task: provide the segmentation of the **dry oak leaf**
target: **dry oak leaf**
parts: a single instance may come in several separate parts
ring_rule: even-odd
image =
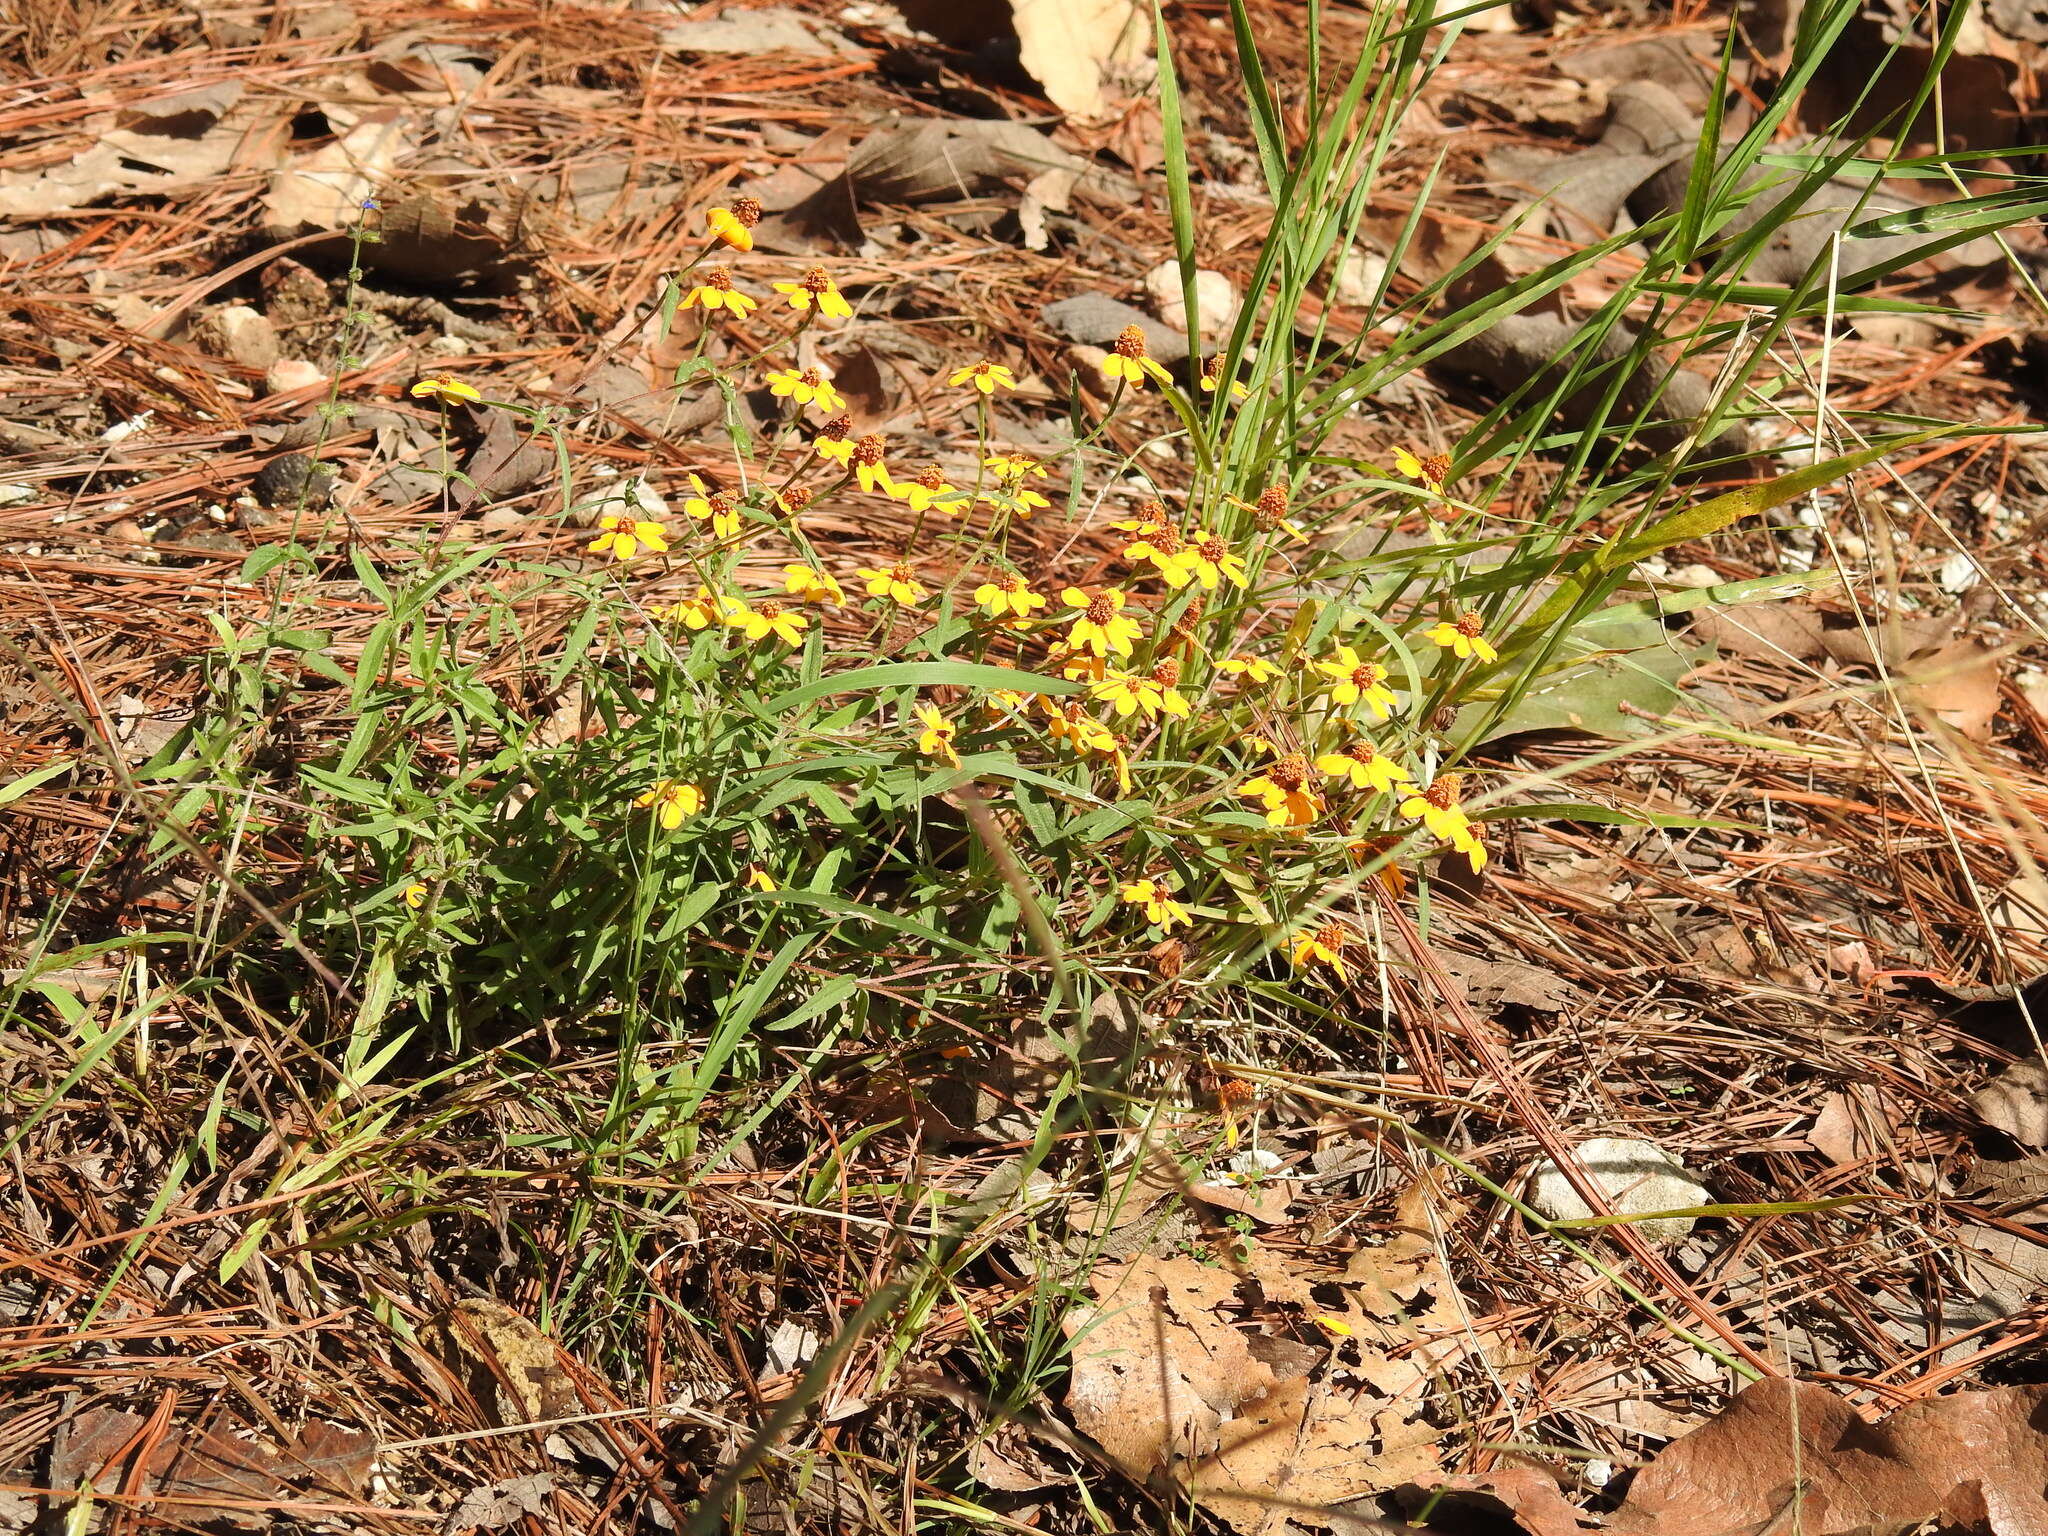
[[[1183,1258],[1143,1256],[1121,1265],[1099,1267],[1090,1278],[1096,1304],[1071,1309],[1062,1324],[1072,1344],[1066,1405],[1077,1429],[1097,1441],[1128,1474],[1145,1481],[1158,1469],[1205,1456],[1216,1447],[1218,1426],[1244,1403],[1278,1385],[1272,1369],[1254,1358],[1243,1336],[1218,1311],[1235,1301],[1236,1279],[1231,1273]]]
[[[423,1329],[423,1339],[461,1381],[479,1407],[500,1427],[553,1419],[576,1401],[575,1391],[560,1363],[557,1344],[528,1319],[497,1301],[465,1297]]]
[[[2036,1148],[2048,1146],[2048,1065],[2038,1060],[2023,1060],[2004,1069],[1973,1094],[1970,1103],[1984,1124],[2004,1132],[2023,1145]]]
[[[1435,1429],[1416,1420],[1406,1405],[1357,1391],[1357,1383],[1298,1376],[1245,1406],[1240,1416],[1220,1426],[1218,1451],[1189,1473],[1191,1489],[1200,1502],[1246,1536],[1282,1536],[1298,1525],[1344,1527],[1344,1521],[1328,1519],[1346,1504],[1434,1474],[1440,1468]]]
[[[1614,1536],[1759,1536],[1797,1530],[1804,1536],[1846,1536],[1910,1530],[1938,1518],[1998,1536],[2048,1536],[2048,1387],[2014,1387],[1924,1400],[1873,1424],[1823,1386],[1772,1379],[1751,1384],[1712,1421],[1672,1444],[1634,1478],[1627,1501],[1607,1525]]]

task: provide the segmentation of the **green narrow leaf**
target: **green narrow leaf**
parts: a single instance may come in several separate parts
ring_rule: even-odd
[[[915,662],[911,663],[887,663],[837,674],[778,695],[761,706],[764,714],[782,713],[826,696],[895,686],[918,687],[956,686],[981,689],[1007,688],[1028,693],[1062,695],[1080,692],[1085,685],[1077,681],[1024,672],[988,664],[961,662]]]

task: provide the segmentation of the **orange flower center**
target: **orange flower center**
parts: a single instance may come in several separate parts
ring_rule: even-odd
[[[844,440],[851,435],[851,421],[849,416],[842,415],[832,419],[820,429],[819,437],[823,439]]]
[[[763,212],[761,203],[755,197],[743,195],[732,200],[728,209],[735,221],[743,227],[750,228],[757,224]]]
[[[821,296],[832,289],[831,279],[824,269],[815,267],[805,271],[800,280],[800,288],[815,296]]]
[[[1290,754],[1280,758],[1268,768],[1266,776],[1270,781],[1288,793],[1299,792],[1309,779],[1310,764],[1306,758],[1298,754]]]
[[[1430,455],[1421,460],[1419,466],[1422,476],[1431,483],[1441,485],[1446,478],[1451,467],[1451,461],[1448,455],[1439,453]]]
[[[1223,560],[1230,553],[1228,544],[1219,538],[1212,537],[1202,541],[1195,550],[1205,562],[1215,564]]]
[[[702,279],[702,286],[719,291],[731,291],[732,287],[731,275],[728,269],[721,267],[716,267],[707,270]]]
[[[893,581],[905,584],[911,583],[913,579],[913,573],[907,565],[898,564],[891,567],[889,573]]]
[[[1330,923],[1318,928],[1314,935],[1314,941],[1319,947],[1334,952],[1341,951],[1350,940],[1350,933],[1340,924]]]
[[[808,387],[816,388],[824,383],[823,374],[816,368],[806,368],[799,376],[799,382]]]
[[[801,510],[809,504],[813,497],[813,491],[804,487],[793,487],[779,494],[781,502],[787,511],[794,513]]]
[[[928,466],[916,476],[916,483],[926,489],[935,492],[945,488],[945,483],[941,467],[934,464]]]
[[[1156,551],[1162,555],[1171,556],[1179,552],[1183,547],[1183,542],[1177,532],[1170,527],[1162,525],[1151,530],[1147,535],[1148,540]]]
[[[780,617],[784,611],[783,605],[778,602],[770,600],[761,604],[757,611],[761,617],[772,622]]]
[[[1273,485],[1264,490],[1257,499],[1254,507],[1261,516],[1277,519],[1285,516],[1289,507],[1289,491],[1284,485]]]
[[[1369,690],[1379,686],[1385,676],[1384,670],[1376,664],[1366,663],[1354,668],[1350,675],[1351,682],[1361,690]]]
[[[1454,626],[1459,634],[1467,638],[1476,638],[1481,635],[1483,627],[1483,617],[1475,612],[1467,612],[1456,621]]]
[[[1028,589],[1028,581],[1020,575],[1010,574],[998,578],[996,584],[1006,593],[1014,595],[1023,593]]]
[[[1170,515],[1165,505],[1157,500],[1148,499],[1140,504],[1138,515],[1141,521],[1161,526],[1167,525],[1170,520]]]
[[[1371,743],[1361,740],[1352,744],[1345,749],[1345,754],[1361,764],[1369,765],[1375,762],[1379,755]]]
[[[1250,1083],[1240,1078],[1226,1078],[1218,1085],[1217,1096],[1220,1104],[1224,1109],[1234,1110],[1242,1107],[1250,1102],[1254,1096],[1254,1089]]]
[[[1448,811],[1455,808],[1459,802],[1461,785],[1457,774],[1445,774],[1438,777],[1423,793],[1423,798],[1436,809]]]
[[[1147,355],[1143,331],[1136,324],[1124,327],[1112,346],[1116,355],[1133,360],[1143,360]]]
[[[1084,611],[1085,618],[1094,625],[1103,626],[1116,616],[1117,610],[1115,606],[1106,594],[1097,594],[1091,598]]]
[[[1156,665],[1151,674],[1151,680],[1165,687],[1173,687],[1180,679],[1182,669],[1179,660],[1170,657],[1162,660]]]
[[[859,439],[854,448],[852,456],[854,462],[859,465],[871,467],[880,465],[883,458],[885,443],[881,435],[869,434]]]

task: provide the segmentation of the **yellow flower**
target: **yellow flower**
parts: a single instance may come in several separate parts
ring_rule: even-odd
[[[900,563],[889,567],[857,569],[856,574],[865,580],[867,594],[872,597],[886,597],[900,604],[911,604],[922,600],[927,594],[927,589],[917,581],[910,567]]]
[[[1243,677],[1252,684],[1262,685],[1278,675],[1280,670],[1267,660],[1243,654],[1237,654],[1217,664],[1216,670],[1223,674]]]
[[[827,317],[848,318],[854,314],[851,305],[838,290],[823,268],[812,267],[797,282],[780,282],[772,284],[775,290],[785,295],[790,306],[800,311],[814,311]]]
[[[1441,621],[1424,632],[1425,637],[1440,647],[1451,650],[1459,658],[1475,658],[1485,664],[1498,661],[1498,654],[1494,646],[1483,636],[1483,616],[1468,611],[1455,621]]]
[[[651,609],[652,616],[658,620],[680,622],[691,630],[702,630],[720,621],[736,607],[743,606],[734,599],[710,593],[705,586],[699,585],[694,596],[665,608]]]
[[[1078,754],[1109,757],[1117,771],[1120,794],[1128,796],[1131,791],[1129,761],[1121,738],[1087,714],[1079,701],[1058,702],[1047,696],[1041,696],[1041,705],[1049,717],[1046,728],[1049,735],[1064,742]]]
[[[1157,501],[1147,501],[1142,505],[1138,519],[1113,523],[1113,527],[1130,532],[1136,537],[1120,551],[1125,559],[1135,561],[1149,561],[1164,580],[1177,591],[1195,578],[1185,559],[1187,547],[1179,532],[1170,524],[1165,506]]]
[[[1069,643],[1076,651],[1085,649],[1098,657],[1129,655],[1142,632],[1139,625],[1122,614],[1127,600],[1123,591],[1111,589],[1092,592],[1078,587],[1067,587],[1060,596],[1068,607],[1080,610],[1069,631]]]
[[[657,807],[657,820],[664,830],[673,831],[687,818],[696,814],[702,809],[704,798],[702,790],[694,784],[662,778],[636,798],[634,804],[639,807]]]
[[[849,463],[858,484],[863,491],[893,496],[898,494],[897,486],[891,478],[884,462],[885,440],[880,434],[869,434],[860,438],[852,447]]]
[[[1148,375],[1162,384],[1171,384],[1171,375],[1158,363],[1147,356],[1144,332],[1136,325],[1129,325],[1122,330],[1113,344],[1113,348],[1100,365],[1104,377],[1142,389]]]
[[[1106,659],[1086,652],[1075,654],[1072,647],[1063,642],[1054,642],[1048,649],[1050,658],[1059,662],[1061,676],[1069,680],[1085,680],[1091,683],[1102,681],[1108,670]]]
[[[1017,382],[1008,366],[984,361],[960,368],[950,376],[949,383],[954,386],[971,385],[985,395],[992,395],[997,388],[1014,389]]]
[[[786,368],[765,375],[771,394],[778,398],[792,398],[800,405],[816,405],[822,410],[836,412],[845,410],[846,400],[817,368],[808,368],[800,371],[794,368]]]
[[[780,889],[779,883],[757,864],[749,862],[745,867],[742,883],[746,888],[770,894]]]
[[[983,700],[983,709],[986,716],[992,720],[1001,720],[1010,714],[1027,711],[1032,696],[1014,689],[998,688],[990,691]]]
[[[1047,471],[1041,462],[1027,455],[1011,452],[998,452],[985,457],[983,462],[985,467],[1004,482],[1019,483],[1030,478],[1046,478]]]
[[[846,601],[843,589],[834,577],[827,573],[802,564],[786,564],[784,568],[785,592],[802,601],[825,605],[841,605]]]
[[[992,491],[983,491],[981,499],[986,505],[1012,511],[1017,516],[1028,518],[1034,509],[1046,508],[1051,504],[1044,496],[1026,484],[1027,480],[1046,477],[1047,471],[1037,460],[1022,454],[999,452],[985,457],[984,466],[995,476],[996,484]]]
[[[974,590],[973,599],[989,616],[997,618],[1012,615],[1019,619],[1030,619],[1034,609],[1046,607],[1048,599],[1032,591],[1024,576],[1006,573],[993,579]]]
[[[1214,356],[1205,361],[1199,379],[1200,387],[1206,392],[1214,392],[1219,386],[1221,375],[1222,357]],[[1230,382],[1228,393],[1233,400],[1242,401],[1249,398],[1250,390],[1243,382],[1234,379]]]
[[[1363,660],[1350,645],[1339,644],[1333,660],[1313,663],[1314,668],[1333,681],[1324,685],[1330,699],[1342,707],[1362,702],[1381,720],[1388,719],[1396,699],[1386,684],[1387,673],[1384,667]]]
[[[956,516],[965,511],[970,503],[970,497],[947,482],[940,467],[931,464],[910,480],[892,482],[888,488],[890,494],[906,502],[914,513],[922,514],[928,510],[935,509],[949,516]]]
[[[1286,484],[1276,484],[1265,489],[1249,507],[1254,514],[1255,527],[1261,532],[1282,531],[1297,543],[1306,541],[1306,534],[1294,523],[1288,519],[1290,493]],[[1235,502],[1240,506],[1246,506],[1241,502]]]
[[[1288,754],[1271,763],[1264,773],[1246,781],[1236,792],[1242,797],[1262,801],[1268,824],[1278,827],[1299,827],[1312,823],[1324,809],[1322,797],[1308,786],[1310,765],[1306,758],[1298,754]]]
[[[1112,671],[1090,688],[1090,696],[1113,706],[1120,719],[1141,709],[1149,720],[1156,720],[1161,713],[1178,718],[1186,718],[1190,712],[1188,701],[1176,688],[1180,670],[1178,662],[1168,657],[1148,676]]]
[[[745,319],[758,305],[759,301],[733,288],[731,273],[724,267],[706,269],[699,282],[686,293],[678,303],[679,310],[700,306],[708,311],[724,308],[737,319]]]
[[[1149,921],[1164,930],[1170,931],[1175,923],[1186,925],[1192,923],[1187,907],[1167,894],[1171,887],[1165,880],[1148,879],[1119,884],[1119,898],[1124,903],[1142,907]]]
[[[1315,767],[1333,777],[1348,778],[1354,788],[1380,793],[1391,792],[1397,785],[1409,780],[1409,774],[1397,761],[1378,752],[1369,741],[1360,738],[1339,752],[1324,754],[1316,758]]]
[[[1311,965],[1326,965],[1336,970],[1340,978],[1349,980],[1342,953],[1345,947],[1355,941],[1356,936],[1344,924],[1332,922],[1295,934],[1291,942],[1290,957],[1295,967],[1304,969]]]
[[[1431,490],[1440,494],[1449,474],[1451,462],[1447,455],[1433,454],[1419,458],[1406,447],[1398,446],[1392,451],[1397,471],[1405,477],[1421,481]]]
[[[696,521],[709,520],[715,537],[721,539],[736,537],[742,526],[738,499],[729,492],[713,492],[697,474],[691,472],[687,477],[694,494],[684,500],[683,511]]]
[[[407,907],[416,911],[424,907],[430,887],[424,882],[411,882],[402,890],[402,899]]]
[[[733,199],[730,207],[711,207],[706,215],[709,232],[717,242],[741,252],[752,251],[754,244],[751,229],[761,218],[762,204],[752,197],[743,196]]]
[[[943,759],[956,768],[961,764],[954,745],[958,727],[933,706],[921,703],[916,706],[916,715],[924,728],[918,738],[917,750],[924,755]]]
[[[841,415],[826,423],[819,431],[813,443],[813,447],[818,456],[845,466],[850,462],[854,449],[851,433],[851,422],[849,417]]]
[[[605,514],[599,518],[599,526],[603,531],[587,545],[587,552],[594,555],[609,555],[620,563],[630,562],[643,548],[650,553],[666,553],[669,549],[662,526],[656,522],[641,520],[622,514]]]
[[[458,380],[444,377],[419,380],[408,391],[413,398],[432,398],[442,405],[480,403],[481,395],[473,386]]]
[[[1241,559],[1225,541],[1204,530],[1195,534],[1188,542],[1180,557],[1182,565],[1208,590],[1215,590],[1220,577],[1241,589],[1247,584],[1247,574]]]
[[[802,634],[809,622],[808,617],[786,610],[779,602],[767,601],[757,609],[736,603],[723,620],[727,625],[741,629],[749,640],[758,642],[772,634],[792,647],[802,644]]]
[[[1404,818],[1420,821],[1432,835],[1443,841],[1456,843],[1469,832],[1469,819],[1459,805],[1460,780],[1456,774],[1441,774],[1428,787],[1417,790],[1401,802],[1399,809]]]

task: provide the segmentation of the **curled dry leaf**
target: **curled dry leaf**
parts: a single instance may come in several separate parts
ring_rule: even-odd
[[[2037,1059],[2021,1061],[2003,1070],[1972,1095],[1971,1104],[1982,1121],[2028,1147],[2048,1147],[2048,1065]]]
[[[2001,1536],[2048,1536],[2048,1417],[2048,1387],[2013,1387],[1931,1399],[1909,1405],[1874,1425],[1824,1386],[1773,1379],[1752,1384],[1712,1421],[1673,1444],[1636,1475],[1626,1502],[1606,1526],[1618,1536],[1751,1536],[1766,1531],[1800,1531],[1805,1536],[1844,1536],[1873,1530],[1905,1531],[1934,1518]]]
[[[558,1345],[527,1318],[498,1302],[480,1297],[461,1299],[425,1329],[422,1336],[467,1389],[471,1397],[497,1425],[507,1426],[555,1418],[576,1400],[573,1387],[559,1362]]]

